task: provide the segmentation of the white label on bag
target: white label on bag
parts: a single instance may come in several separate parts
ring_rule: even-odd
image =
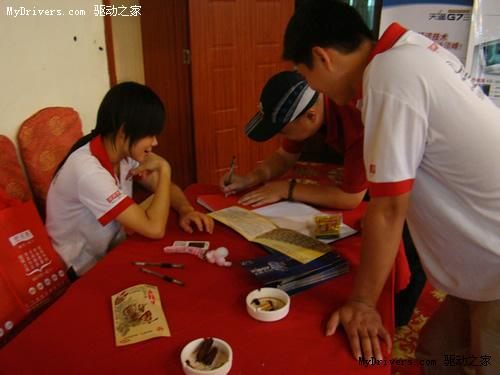
[[[16,246],[19,243],[25,241],[31,240],[33,237],[33,235],[31,231],[29,230],[25,230],[25,231],[18,233],[8,238],[12,246]]]

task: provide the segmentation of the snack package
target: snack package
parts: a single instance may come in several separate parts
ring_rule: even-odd
[[[315,238],[322,239],[336,238],[340,237],[340,232],[342,224],[342,213],[333,213],[331,214],[326,214],[318,215],[314,216],[315,225],[314,234]]]
[[[131,344],[162,336],[166,337],[170,336],[170,331],[161,306],[160,297],[156,286],[144,284],[139,284],[124,290],[116,294],[111,297],[115,335],[115,342],[117,346],[122,346]]]

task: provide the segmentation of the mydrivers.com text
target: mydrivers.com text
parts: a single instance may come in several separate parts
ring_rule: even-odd
[[[92,10],[87,11],[83,9],[47,9],[39,8],[35,6],[31,7],[19,6],[14,7],[10,6],[5,6],[5,15],[12,18],[23,17],[55,16],[86,16],[87,14],[99,17],[107,17],[105,16],[114,17],[118,16],[133,17],[137,17],[141,15],[141,5],[131,5],[127,6],[121,5],[118,6],[112,5],[94,4]]]
[[[476,355],[470,354],[467,355],[463,354],[443,354],[442,360],[430,359],[387,359],[379,360],[374,357],[367,359],[359,358],[358,364],[365,367],[372,366],[392,366],[392,365],[404,367],[459,367],[457,368],[466,367],[472,368],[475,367],[488,367],[493,365],[493,357],[489,354]]]
[[[85,10],[79,9],[70,9],[65,11],[61,9],[43,9],[35,7],[30,8],[22,6],[16,7],[11,6],[7,6],[5,14],[8,16],[15,18],[29,16],[27,17],[42,16],[62,16],[66,15],[75,16],[85,16],[86,14]]]
[[[390,366],[413,367],[433,367],[437,366],[437,361],[431,359],[427,360],[409,359],[387,359],[379,360],[374,357],[370,357],[369,359],[359,358],[358,364],[365,367],[372,366]]]

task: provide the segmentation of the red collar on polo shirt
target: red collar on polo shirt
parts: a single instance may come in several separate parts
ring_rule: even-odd
[[[383,52],[391,48],[408,30],[397,23],[392,23],[386,30],[382,36],[376,44],[368,58],[368,63],[370,63],[373,58],[378,54]]]
[[[96,157],[104,168],[117,180],[112,163],[110,161],[103,142],[102,137],[99,135],[89,141],[89,146],[91,154]]]
[[[408,30],[397,23],[392,23],[386,30],[376,44],[369,55],[367,65],[368,65],[377,54],[384,52],[393,47],[394,45]],[[362,98],[362,90],[357,98],[358,100]]]

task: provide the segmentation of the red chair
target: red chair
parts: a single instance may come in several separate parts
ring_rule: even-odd
[[[7,137],[3,135],[0,135],[0,188],[6,192],[8,196],[24,201],[31,199],[32,195],[18,159],[14,143]]]
[[[59,107],[50,107],[41,110],[23,122],[17,135],[19,149],[33,192],[34,197],[42,217],[44,218],[46,197],[55,169],[65,156],[73,144],[83,135],[81,121],[77,112],[73,108]]]

